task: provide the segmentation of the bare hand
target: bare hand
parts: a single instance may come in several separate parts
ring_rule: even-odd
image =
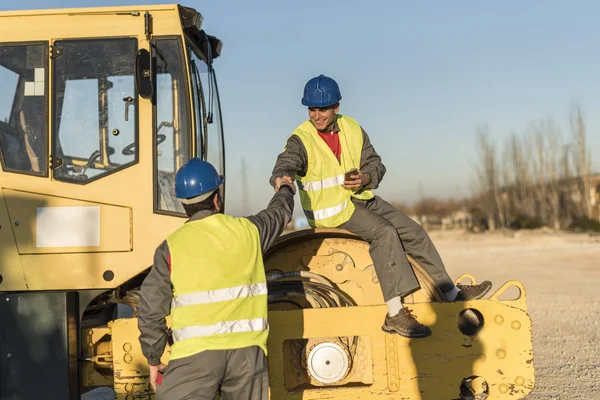
[[[278,192],[280,188],[283,183],[286,183],[293,187],[295,193],[295,187],[292,178],[291,178],[287,176],[282,176],[284,177],[279,177],[275,179],[275,183],[274,190],[276,192]]]
[[[358,189],[368,184],[369,179],[367,174],[363,174],[362,172],[358,171],[355,172],[355,173],[350,176],[351,180],[345,180],[343,185],[342,186],[343,188],[348,189]]]
[[[149,366],[150,370],[150,383],[154,391],[156,391],[157,380],[158,378],[159,373],[162,373],[166,367],[163,363],[159,365],[153,366],[151,365]]]

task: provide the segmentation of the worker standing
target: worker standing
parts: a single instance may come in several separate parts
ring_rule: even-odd
[[[421,324],[411,312],[403,306],[401,299],[419,288],[418,281],[406,256],[405,251],[418,261],[431,277],[447,301],[471,300],[483,297],[491,288],[491,283],[487,280],[478,285],[454,285],[434,245],[424,229],[417,223],[372,192],[378,187],[386,171],[367,134],[357,121],[347,116],[338,114],[341,94],[338,84],[329,77],[321,75],[308,81],[305,86],[302,104],[308,107],[309,119],[298,126],[288,139],[284,150],[277,158],[270,181],[276,192],[282,183],[297,181],[302,207],[310,225],[319,228],[342,228],[358,235],[370,244],[370,252],[388,309],[382,330],[411,338],[427,337],[431,334],[429,327]]]
[[[292,217],[294,188],[292,183],[277,192],[265,210],[246,218],[235,218],[222,213],[223,206],[219,188],[224,179],[210,163],[193,158],[176,173],[175,192],[190,219],[170,236],[156,249],[153,265],[141,288],[138,318],[142,351],[150,366],[150,383],[156,389],[156,400],[199,399],[213,400],[218,392],[223,400],[266,400],[268,396],[267,340],[269,329],[267,318],[267,286],[262,254],[282,232]],[[172,343],[168,366],[161,365],[161,359],[168,337],[165,316],[172,315]],[[162,383],[157,385],[157,378],[164,368]]]

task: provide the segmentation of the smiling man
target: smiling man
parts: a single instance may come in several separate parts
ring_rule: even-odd
[[[418,321],[410,310],[403,307],[402,298],[418,289],[419,285],[404,250],[417,260],[433,279],[447,301],[461,301],[482,298],[491,288],[491,283],[487,280],[478,285],[454,285],[432,241],[422,227],[378,196],[372,193],[379,185],[386,171],[367,134],[355,119],[339,114],[341,95],[337,82],[327,76],[321,75],[308,81],[305,86],[302,104],[308,108],[309,119],[298,126],[289,137],[284,151],[278,156],[270,182],[277,192],[281,185],[297,181],[302,207],[310,225],[317,228],[342,228],[360,236],[370,244],[370,252],[388,309],[382,330],[411,338],[427,337],[431,334],[430,329]]]

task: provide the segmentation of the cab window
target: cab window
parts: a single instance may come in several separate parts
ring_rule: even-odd
[[[47,112],[47,46],[44,44],[0,45],[0,108],[0,158],[4,171],[15,172],[44,176],[47,174]]]
[[[54,179],[62,181],[85,184],[111,173],[135,164],[138,158],[137,108],[137,95],[134,80],[134,66],[138,40],[129,38],[116,39],[64,40],[54,42],[54,122],[53,126],[54,144],[52,165]]]
[[[176,172],[189,160],[191,151],[190,142],[190,125],[188,112],[189,106],[187,93],[188,87],[185,76],[183,49],[180,39],[158,39],[155,43],[156,73],[156,115],[155,138],[155,175],[156,183],[155,210],[166,213],[186,214],[181,203],[175,196],[174,184]]]

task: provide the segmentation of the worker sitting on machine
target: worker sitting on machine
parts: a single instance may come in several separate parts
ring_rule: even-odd
[[[447,301],[462,301],[482,298],[491,288],[491,282],[485,281],[477,285],[455,285],[449,276],[435,247],[425,230],[421,226],[378,196],[374,196],[371,190],[378,187],[386,171],[367,134],[355,120],[347,116],[338,114],[341,95],[338,85],[332,78],[321,75],[308,81],[304,89],[302,104],[308,107],[309,119],[298,126],[288,139],[284,150],[277,158],[270,182],[277,192],[282,184],[297,181],[302,207],[310,225],[316,228],[339,228],[347,230],[359,236],[370,244],[370,253],[388,310],[383,326],[384,331],[412,338],[428,337],[432,330],[419,322],[411,312],[402,305],[402,298],[418,289],[419,285],[405,252],[412,256],[427,271]]]

